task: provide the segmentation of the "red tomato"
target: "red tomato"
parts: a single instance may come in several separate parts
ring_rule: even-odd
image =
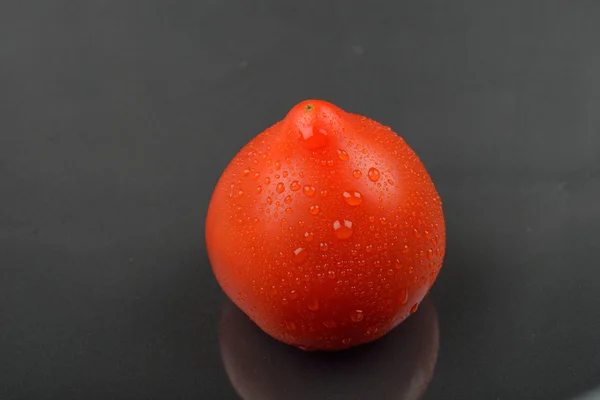
[[[217,280],[229,298],[263,330],[278,340],[308,350],[339,350],[374,340],[384,335],[415,311],[440,272],[445,250],[445,227],[440,198],[423,164],[406,142],[389,128],[365,117],[345,112],[328,102],[312,100],[300,103],[291,110],[284,119],[256,137],[235,156],[220,178],[210,203],[206,223],[206,238],[209,257]]]

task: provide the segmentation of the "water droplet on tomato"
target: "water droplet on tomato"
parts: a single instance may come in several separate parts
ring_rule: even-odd
[[[293,300],[297,299],[298,295],[297,291],[295,290],[291,290],[289,296],[291,300]]]
[[[290,184],[290,190],[294,191],[298,191],[301,187],[300,183],[296,180]]]
[[[353,232],[352,226],[352,222],[348,220],[342,220],[344,221],[336,220],[333,224],[334,232],[337,238],[340,239],[347,239],[351,237]]]
[[[345,345],[350,343],[351,342],[351,338],[342,338],[342,343],[345,344]]]
[[[349,155],[348,154],[345,150],[341,149],[338,149],[337,153],[340,160],[347,161],[349,159]]]
[[[404,245],[402,248],[402,250],[401,250],[403,254],[405,254],[409,252],[409,247],[408,245]]]
[[[285,187],[283,183],[282,182],[278,182],[280,183],[277,183],[276,188],[277,193],[282,194],[285,189]]]
[[[271,181],[269,177],[266,177],[264,181],[264,182],[266,185],[270,184]]]
[[[322,189],[324,190],[321,190],[320,195],[323,197],[327,197],[328,193],[326,189]]]
[[[411,307],[410,312],[412,314],[413,314],[417,311],[419,304],[420,303],[416,303]]]
[[[362,176],[362,172],[359,170],[357,169],[353,171],[353,176],[354,178],[358,179]]]
[[[262,186],[260,185],[258,185],[256,189],[256,193],[259,194],[262,192]]]
[[[307,185],[306,184],[303,188],[303,192],[306,196],[311,197],[315,196],[316,190],[313,186]]]
[[[343,196],[347,204],[351,205],[352,206],[357,206],[361,204],[362,202],[362,196],[359,192],[355,191],[356,192],[343,192]]]
[[[327,251],[328,249],[328,244],[325,242],[321,242],[319,246],[321,251]]]
[[[323,322],[324,326],[330,329],[335,328],[337,325],[334,320],[330,319],[327,320]]]
[[[275,163],[275,167],[278,171],[281,167],[281,164],[279,160],[278,159]]]
[[[312,232],[305,232],[304,235],[304,237],[307,242],[311,242],[313,240],[314,236]]]
[[[317,311],[319,308],[319,299],[316,297],[311,297],[313,298],[309,298],[307,305],[308,308],[312,311]]]
[[[427,258],[431,260],[433,257],[433,251],[432,249],[428,249],[427,252]]]
[[[311,205],[309,208],[309,213],[313,215],[317,215],[319,211],[319,206],[317,205]]]
[[[353,322],[360,322],[363,320],[364,316],[363,311],[358,309],[351,312],[350,317]]]
[[[303,248],[298,248],[293,252],[294,254],[294,261],[297,263],[301,263],[305,261],[307,257],[307,251]]]
[[[314,150],[324,147],[328,144],[328,139],[329,133],[325,129],[313,126],[304,126],[299,129],[300,137],[304,145],[307,149]]]
[[[398,296],[400,304],[406,304],[406,303],[408,300],[408,293],[407,289],[401,289]]]
[[[251,170],[247,168],[243,170],[243,176],[245,176],[249,175],[251,171],[249,171]]]
[[[285,197],[284,202],[284,203],[288,204],[292,202],[292,197],[293,196],[289,195]]]
[[[296,326],[294,322],[290,321],[286,321],[285,324],[286,324],[286,328],[291,331],[296,330]]]
[[[336,272],[333,270],[329,270],[328,273],[328,278],[331,279],[335,279],[336,277]]]
[[[380,178],[380,174],[379,170],[373,167],[368,170],[368,178],[373,182],[377,182]]]
[[[271,197],[269,195],[266,200],[268,205],[272,205],[273,202]]]

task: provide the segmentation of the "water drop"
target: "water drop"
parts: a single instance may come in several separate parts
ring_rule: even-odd
[[[320,195],[323,197],[327,197],[328,193],[327,190],[323,189],[322,191],[321,189]]]
[[[317,205],[311,205],[309,208],[309,213],[313,215],[317,215],[319,211],[319,206]]]
[[[334,320],[330,319],[327,320],[323,322],[324,326],[330,329],[335,328],[337,325]]]
[[[299,264],[305,261],[308,255],[306,250],[302,248],[298,248],[293,252],[294,254],[294,261]]]
[[[286,321],[285,324],[286,324],[286,328],[291,331],[296,330],[296,326],[294,322],[290,321]]]
[[[414,236],[418,238],[419,236],[420,238],[420,234],[419,232],[416,228],[414,229],[413,230]]]
[[[255,172],[254,177],[254,179],[258,179],[260,175],[260,173],[259,172]]]
[[[390,179],[389,180],[388,178],[387,183],[392,186],[394,185],[394,182]]]
[[[327,251],[328,249],[328,244],[325,242],[321,242],[319,246],[320,246],[320,250],[323,251]]]
[[[268,205],[272,205],[273,202],[271,197],[269,195],[266,200]]]
[[[316,190],[313,186],[307,185],[306,184],[303,188],[303,192],[306,196],[311,197],[315,196]]]
[[[353,322],[360,322],[363,320],[364,316],[363,311],[361,310],[355,310],[351,312],[350,317]]]
[[[291,300],[293,300],[297,299],[298,295],[299,294],[295,291],[297,290],[291,290],[289,296]]]
[[[305,147],[309,149],[314,150],[326,146],[328,143],[328,137],[329,133],[325,129],[312,126],[304,126],[299,129],[300,137],[303,142]]]
[[[312,311],[317,311],[319,308],[319,299],[315,297],[313,297],[308,300],[307,307]]]
[[[279,160],[278,160],[275,162],[275,166],[276,170],[279,170],[281,168],[281,164]]]
[[[412,314],[413,314],[417,311],[419,304],[420,303],[416,303],[411,307],[410,312]]]
[[[352,222],[344,219],[342,223],[340,220],[336,220],[333,224],[334,232],[337,238],[340,239],[347,239],[351,237],[353,232],[352,226]]]
[[[264,182],[266,185],[270,184],[271,181],[269,177],[266,177],[264,181]]]
[[[247,168],[243,170],[243,176],[245,176],[249,175],[251,171],[249,171],[251,170]]]
[[[357,169],[353,171],[353,176],[354,178],[358,179],[362,176],[362,172],[359,170]]]
[[[305,232],[304,234],[304,238],[307,242],[311,242],[313,240],[314,236],[312,232]]]
[[[335,279],[336,277],[336,272],[333,270],[329,270],[328,273],[328,278],[331,279]]]
[[[296,180],[290,184],[290,190],[294,191],[298,191],[301,187],[300,183]]]
[[[284,171],[282,174],[283,178],[284,178],[288,177],[288,173],[289,175],[288,171]]]
[[[289,195],[285,197],[284,202],[284,203],[288,204],[292,202],[292,197],[293,196]]]
[[[344,343],[345,345],[350,343],[351,342],[351,338],[343,338],[342,341],[343,345]]]
[[[373,182],[377,182],[380,178],[380,174],[379,170],[373,167],[368,170],[368,175],[369,179]]]
[[[352,206],[357,206],[361,204],[362,202],[362,197],[360,193],[356,191],[351,193],[349,192],[343,192],[343,196],[347,204],[348,204]]]
[[[433,257],[433,251],[432,249],[428,249],[427,252],[427,257],[430,261]]]
[[[284,183],[280,182],[276,185],[276,189],[277,193],[281,194],[285,189]]]
[[[339,149],[338,149],[337,153],[340,160],[347,161],[349,159],[349,155],[348,154],[345,150]]]
[[[407,289],[401,289],[398,296],[400,304],[406,304],[406,303],[408,300],[408,293]]]
[[[262,192],[262,186],[260,185],[258,185],[256,189],[256,193],[259,194]]]
[[[404,245],[402,248],[402,250],[401,250],[403,254],[405,254],[409,252],[409,247],[408,245]]]
[[[285,212],[288,213],[292,213],[293,211],[294,210],[290,207],[289,207],[285,209]],[[284,222],[283,220],[282,222]]]

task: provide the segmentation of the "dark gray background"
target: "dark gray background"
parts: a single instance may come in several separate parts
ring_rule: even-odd
[[[204,218],[212,190],[223,168],[241,147],[304,98],[320,98],[392,126],[416,150],[431,173],[444,202],[448,239],[447,260],[429,297],[438,313],[440,338],[439,359],[425,399],[568,399],[600,385],[600,24],[599,1],[292,1],[269,0],[95,1],[1,1],[0,6],[0,399],[236,399],[222,362],[218,343],[219,323],[225,299],[213,277],[204,246]],[[332,378],[335,358],[320,358],[322,370],[305,382],[319,400],[323,383],[347,385],[343,377]],[[363,385],[373,385],[373,400],[403,376],[375,375],[369,368]],[[268,345],[262,361],[276,358],[288,348]],[[347,356],[344,363],[360,363],[360,359]]]

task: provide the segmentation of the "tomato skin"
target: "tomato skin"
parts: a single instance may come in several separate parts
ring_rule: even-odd
[[[214,274],[227,296],[263,330],[278,340],[308,350],[339,350],[374,340],[384,335],[414,312],[440,272],[445,250],[445,227],[440,198],[423,164],[404,140],[389,129],[368,118],[346,112],[325,101],[309,100],[296,105],[286,117],[250,141],[231,161],[218,182],[209,206],[206,225],[206,242]]]

